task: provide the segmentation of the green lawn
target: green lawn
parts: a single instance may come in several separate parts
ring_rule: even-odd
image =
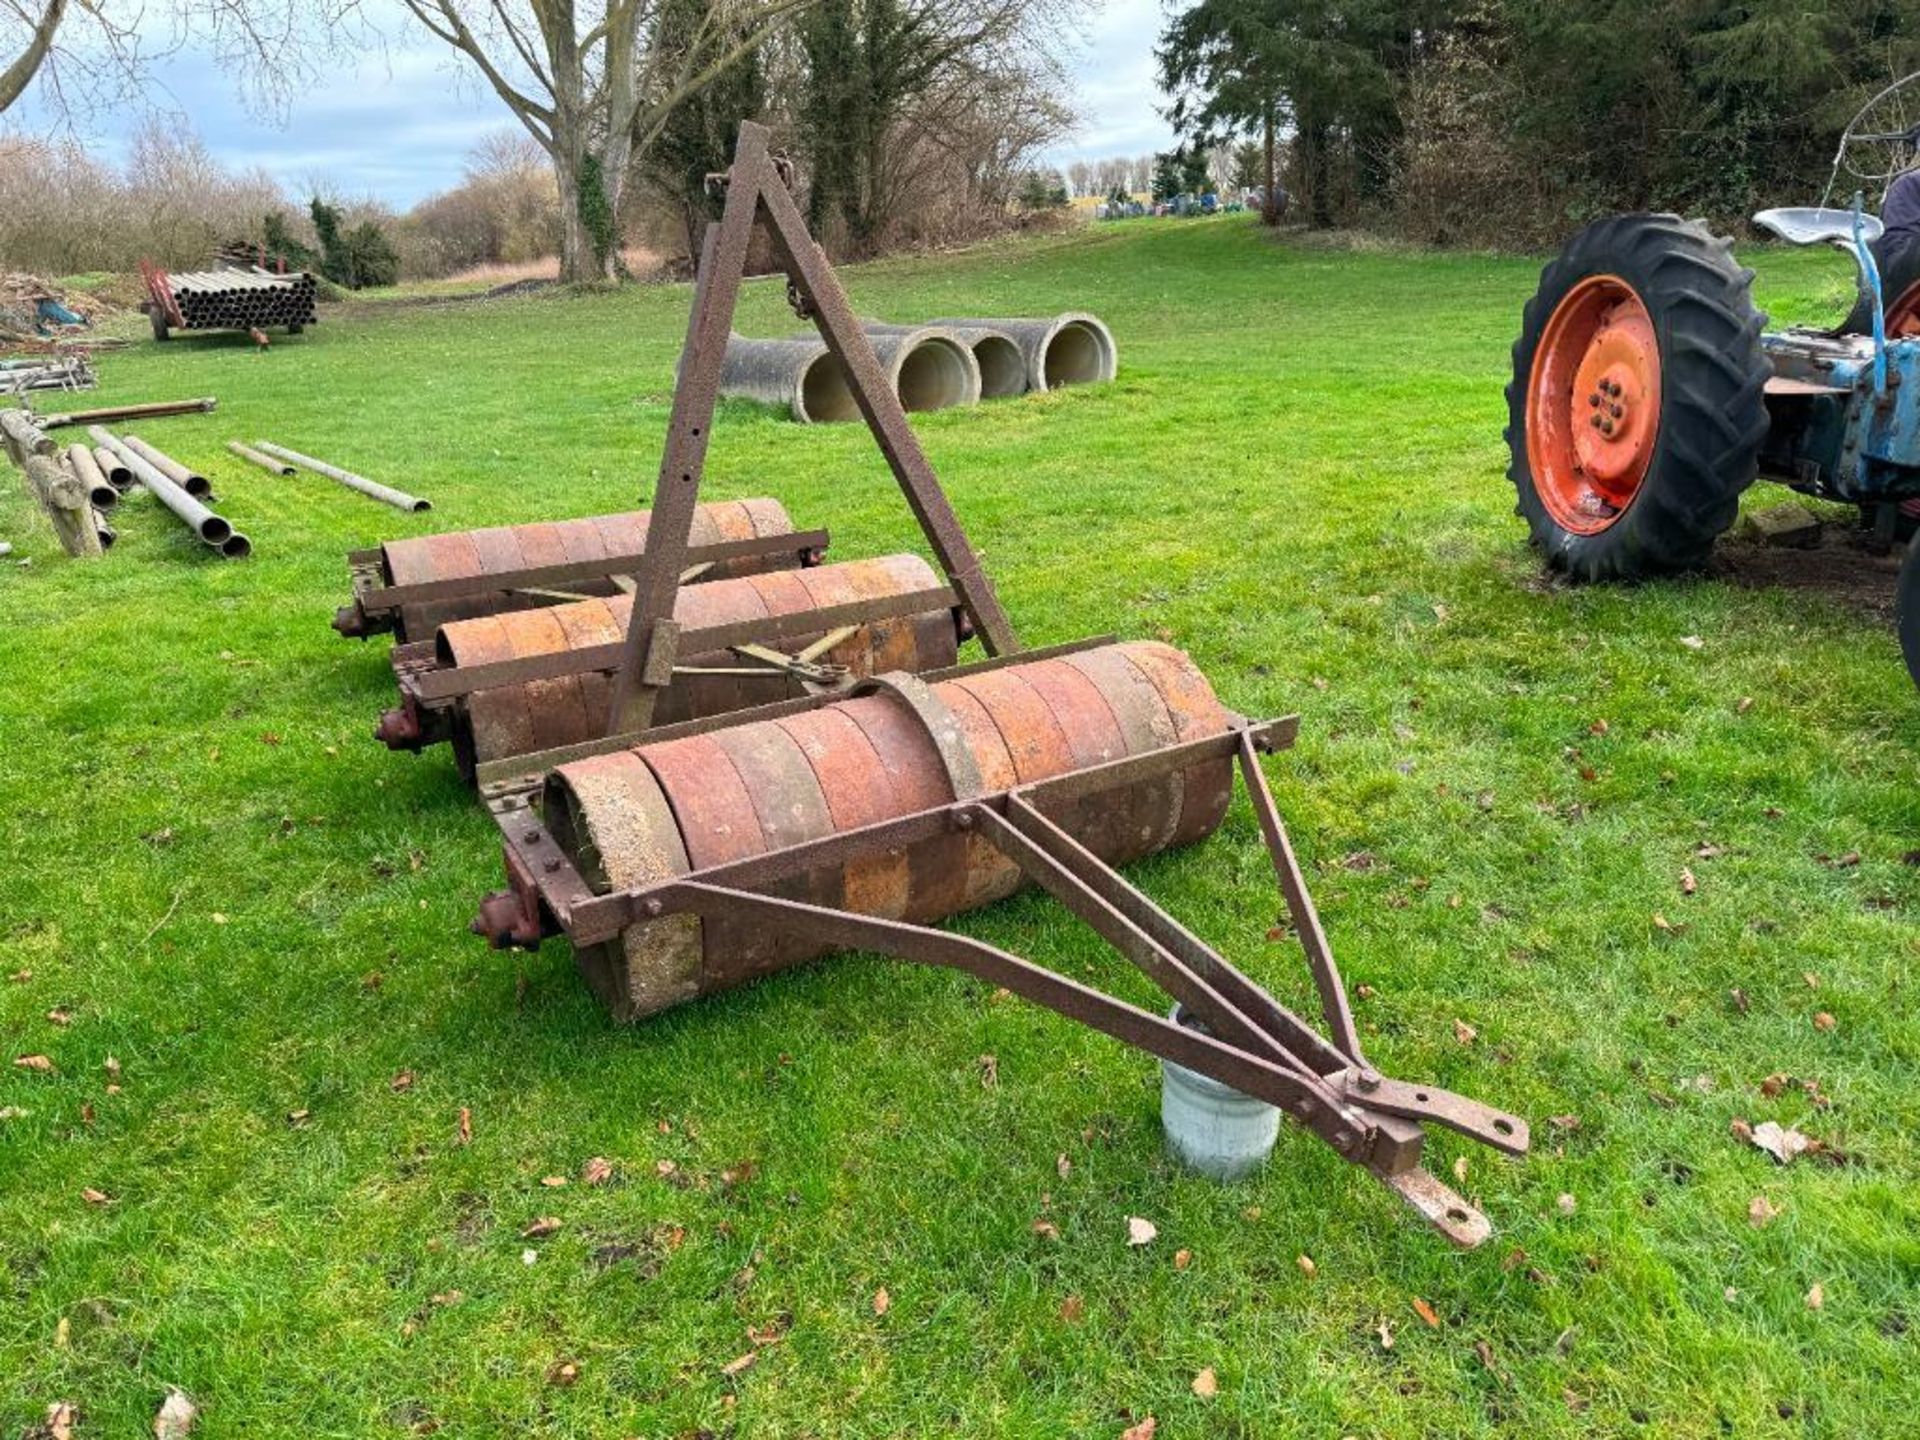
[[[689,294],[684,287],[421,308],[364,307],[261,354],[227,337],[105,356],[101,402],[217,393],[220,411],[139,430],[210,473],[257,558],[213,561],[143,495],[122,506],[120,546],[101,564],[64,562],[16,482],[0,485],[0,530],[33,564],[0,566],[0,1022],[7,1055],[47,1054],[57,1072],[0,1071],[0,1436],[71,1400],[86,1438],[145,1434],[169,1384],[200,1403],[202,1436],[1111,1436],[1151,1413],[1162,1435],[1892,1435],[1920,1401],[1920,1100],[1915,1099],[1920,709],[1885,618],[1822,588],[1715,578],[1577,592],[1542,583],[1503,479],[1506,354],[1539,262],[1275,246],[1242,220],[1137,223],[847,271],[856,306],[879,316],[1097,310],[1120,339],[1120,382],[916,421],[1025,641],[1159,633],[1192,652],[1236,709],[1303,716],[1300,747],[1268,763],[1378,1064],[1530,1116],[1536,1153],[1515,1162],[1440,1135],[1429,1152],[1497,1226],[1481,1251],[1455,1252],[1370,1178],[1295,1131],[1257,1181],[1226,1189],[1172,1170],[1160,1151],[1154,1063],[953,973],[847,958],[616,1031],[555,945],[531,958],[491,954],[464,926],[501,871],[492,827],[441,753],[397,757],[367,738],[392,689],[384,648],[332,634],[347,550],[388,536],[623,509],[651,489]],[[709,495],[776,495],[850,558],[918,540],[864,430],[801,427],[731,405],[714,433]],[[1303,1011],[1314,1008],[1298,952],[1264,938],[1280,903],[1244,801],[1215,839],[1135,868],[1136,879]],[[1049,905],[1028,897],[957,923],[1141,1000],[1153,992]],[[432,497],[432,514],[406,517],[314,479],[271,479],[222,453],[230,437],[275,439]],[[1831,311],[1850,282],[1840,256],[1762,253],[1761,300],[1790,319]],[[1728,1133],[1734,1117],[1799,1124],[1829,1148],[1786,1169]],[[752,286],[740,328],[770,334],[791,323],[776,284]],[[1153,1219],[1159,1240],[1130,1250],[1125,1216]],[[614,1162],[612,1185],[580,1183],[592,1156]]]

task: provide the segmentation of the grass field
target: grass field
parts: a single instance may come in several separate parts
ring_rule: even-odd
[[[182,340],[105,357],[100,401],[217,393],[220,411],[139,431],[210,473],[256,559],[212,561],[143,495],[122,506],[120,546],[101,564],[63,562],[17,484],[0,485],[0,531],[32,565],[0,564],[0,1036],[56,1068],[0,1074],[0,1435],[75,1403],[82,1438],[145,1434],[168,1385],[188,1391],[208,1436],[1111,1436],[1152,1414],[1162,1436],[1894,1435],[1920,1401],[1920,1023],[1914,1019],[1920,711],[1885,616],[1789,557],[1737,555],[1713,577],[1602,591],[1546,585],[1513,517],[1501,435],[1507,350],[1539,262],[1278,246],[1234,220],[1131,224],[846,272],[863,314],[1101,312],[1121,342],[1120,382],[916,421],[1027,642],[1157,633],[1192,651],[1235,709],[1303,717],[1299,748],[1269,764],[1378,1064],[1530,1116],[1537,1149],[1518,1163],[1440,1136],[1429,1153],[1495,1221],[1488,1246],[1456,1253],[1364,1174],[1293,1132],[1258,1180],[1226,1189],[1172,1170],[1161,1151],[1152,1062],[960,976],[850,957],[616,1031],[554,945],[530,958],[490,954],[464,927],[501,872],[492,827],[439,754],[392,756],[367,737],[392,688],[384,647],[334,636],[346,549],[400,534],[624,509],[651,489],[688,294],[680,287],[427,308],[365,307],[261,354],[229,339]],[[776,495],[848,558],[917,543],[866,435],[727,406],[714,433],[709,495]],[[1244,802],[1215,839],[1135,868],[1135,878],[1302,1011],[1314,1008],[1297,951],[1265,939],[1280,904]],[[1048,905],[1028,897],[956,923],[1144,1002],[1152,991]],[[431,495],[432,514],[405,517],[313,479],[275,480],[229,460],[221,442],[261,435]],[[1761,301],[1788,319],[1831,311],[1849,281],[1839,256],[1759,254]],[[1829,1147],[1786,1168],[1728,1133],[1731,1120],[1795,1122]],[[790,322],[775,284],[753,285],[739,328],[771,334]],[[1155,1222],[1156,1242],[1128,1248],[1127,1215]],[[611,1185],[581,1183],[591,1156],[613,1161]]]

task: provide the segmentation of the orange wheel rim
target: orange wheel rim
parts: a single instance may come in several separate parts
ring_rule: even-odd
[[[1906,287],[1888,306],[1885,313],[1885,334],[1888,339],[1920,337],[1920,280]]]
[[[1644,482],[1655,451],[1661,399],[1661,371],[1658,344],[1650,314],[1632,285],[1610,274],[1581,280],[1557,305],[1535,350],[1528,393],[1526,450],[1537,494],[1556,524],[1570,533],[1590,535],[1606,530],[1629,507]]]

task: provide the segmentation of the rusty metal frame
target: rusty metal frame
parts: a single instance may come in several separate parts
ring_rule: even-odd
[[[391,611],[409,605],[556,586],[572,580],[601,579],[629,574],[636,569],[645,549],[611,554],[595,559],[405,584],[385,584],[376,577],[382,551],[375,549],[351,552],[347,557],[356,581],[354,599],[368,613]],[[829,531],[819,529],[686,546],[687,568],[719,561],[793,552],[808,561],[824,553],[830,541]]]
[[[676,914],[732,920],[748,916],[831,947],[868,951],[913,963],[960,969],[1138,1048],[1270,1103],[1389,1187],[1454,1244],[1472,1248],[1492,1233],[1484,1215],[1421,1166],[1425,1123],[1439,1124],[1509,1155],[1525,1154],[1531,1137],[1525,1120],[1446,1090],[1386,1078],[1367,1060],[1346,1001],[1345,988],[1258,758],[1292,745],[1298,717],[1256,723],[1235,717],[1226,732],[992,793],[956,774],[954,801],[898,818],[647,885],[597,895],[542,822],[527,791],[498,798],[490,805],[503,837],[512,888],[489,897],[474,928],[500,946],[532,946],[563,932],[578,946],[615,940],[626,926]],[[1290,918],[1321,1000],[1326,1036],[1288,1009],[1049,818],[1047,808],[1230,757],[1255,811]],[[971,937],[932,927],[806,903],[766,892],[783,880],[956,831],[981,836],[1200,1021],[1201,1030],[1174,1022]],[[904,688],[924,682],[891,675]]]
[[[953,608],[958,599],[950,587],[938,586],[891,596],[872,597],[818,608],[703,627],[677,627],[677,650],[693,656],[756,642],[762,643],[835,629],[841,626]],[[627,653],[623,641],[473,665],[438,668],[404,680],[403,684],[421,703],[434,704],[479,691],[581,673],[616,670]]]
[[[769,131],[744,121],[725,184],[723,216],[705,230],[696,285],[652,511],[647,547],[634,574],[634,604],[620,656],[607,725],[609,736],[648,729],[659,691],[671,678],[675,656],[692,641],[672,620],[716,405],[725,352],[755,225],[765,224],[800,310],[816,323],[829,349],[846,371],[854,400],[880,447],[960,606],[990,656],[1019,649],[1014,631],[923,451],[823,251],[814,243],[788,189],[788,171],[769,151]]]

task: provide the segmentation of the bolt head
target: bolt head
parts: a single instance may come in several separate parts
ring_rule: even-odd
[[[643,906],[644,912],[650,917],[658,917],[663,912],[663,906],[661,901],[657,899],[648,899]]]
[[[538,842],[542,832],[537,828],[530,828],[522,833],[522,839],[524,843],[533,844]]]
[[[1377,1090],[1382,1082],[1382,1077],[1378,1071],[1369,1067],[1361,1069],[1356,1076],[1357,1087],[1364,1092],[1370,1093]]]
[[[1600,428],[1603,424],[1603,418],[1597,413],[1590,417],[1590,425],[1594,428]]]

